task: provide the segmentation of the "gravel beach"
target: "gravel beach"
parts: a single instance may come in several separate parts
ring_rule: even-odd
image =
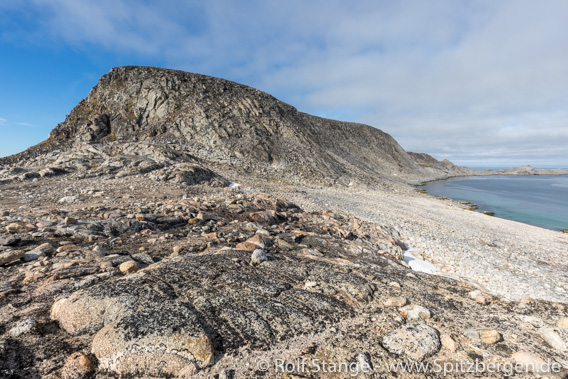
[[[438,268],[438,274],[470,282],[494,294],[513,300],[529,298],[564,302],[568,301],[568,235],[562,233],[466,210],[464,206],[453,200],[441,200],[426,194],[419,193],[408,187],[396,187],[385,191],[378,191],[354,189],[306,189],[300,193],[293,191],[277,191],[308,210],[325,209],[338,209],[349,212],[365,220],[392,227],[400,234],[402,240]]]

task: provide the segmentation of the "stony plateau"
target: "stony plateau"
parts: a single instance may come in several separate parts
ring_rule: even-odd
[[[417,235],[386,220],[378,222],[355,216],[346,206],[330,206],[334,196],[321,197],[315,206],[312,194],[326,189],[344,197],[378,190],[386,197],[423,199],[405,183],[471,173],[466,169],[419,154],[407,153],[389,135],[368,126],[323,119],[304,114],[260,91],[224,80],[170,70],[142,67],[121,67],[104,76],[87,97],[52,132],[48,140],[17,155],[0,160],[0,376],[35,378],[173,378],[178,377],[227,378],[396,377],[423,378],[425,373],[393,373],[388,366],[403,362],[450,364],[473,362],[527,365],[549,361],[557,365],[559,372],[518,374],[564,377],[567,369],[568,306],[561,296],[514,299],[461,278],[415,272],[403,261],[409,240],[418,241]],[[442,244],[441,224],[423,224],[423,236],[436,235],[426,242]],[[459,209],[450,210],[461,221],[465,212],[480,223],[489,217]],[[275,362],[308,362],[283,372]],[[356,372],[333,371],[333,364],[348,363]],[[377,214],[386,211],[378,200],[366,209]],[[317,371],[314,362],[328,362],[328,372]],[[485,377],[503,377],[507,372],[478,372]],[[567,236],[557,232],[557,245],[567,245]],[[447,377],[467,377],[473,374],[453,371]],[[505,220],[491,220],[496,225],[511,225]],[[437,203],[441,214],[448,212],[446,205]],[[550,279],[563,275],[545,271]]]

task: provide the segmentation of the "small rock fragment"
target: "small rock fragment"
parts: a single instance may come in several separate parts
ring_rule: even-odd
[[[468,293],[468,295],[469,295],[471,299],[475,299],[479,296],[483,294],[482,293],[480,290],[474,290]]]
[[[557,325],[559,328],[568,329],[568,317],[565,317],[558,320]]]
[[[94,371],[95,367],[91,359],[86,355],[80,352],[76,352],[69,356],[65,363],[64,367],[62,368],[61,375],[61,379],[80,379],[89,377]]]
[[[281,249],[286,250],[291,250],[294,248],[291,244],[284,240],[280,239],[276,239],[275,242],[276,246]]]
[[[129,274],[137,272],[140,268],[136,262],[132,260],[131,260],[124,262],[119,265],[119,270],[124,274]]]
[[[175,246],[174,246],[172,251],[173,251],[172,255],[175,256],[176,256],[182,253],[185,248],[185,247],[181,245],[177,245]]]
[[[55,250],[52,244],[48,243],[44,243],[40,245],[34,250],[38,250],[43,251],[43,252],[48,254],[54,252]]]
[[[540,336],[546,341],[546,343],[555,349],[559,351],[563,351],[565,345],[563,340],[554,329],[550,328],[541,328],[539,331]]]
[[[359,372],[364,373],[368,373],[372,372],[373,368],[373,367],[370,354],[367,352],[359,352],[356,357]]]
[[[21,250],[8,250],[10,251],[0,252],[0,265],[4,265],[9,264],[22,258],[25,256],[25,252]]]
[[[59,203],[66,203],[68,204],[76,202],[78,198],[76,197],[78,196],[65,196],[59,200]]]
[[[23,226],[17,223],[12,223],[6,226],[7,233],[16,233],[22,230],[23,228]]]
[[[491,300],[490,298],[483,295],[479,295],[475,297],[475,301],[480,304],[485,305],[490,304]]]
[[[501,335],[498,331],[491,329],[469,329],[464,332],[464,336],[470,339],[471,341],[476,343],[493,344],[501,340]]]
[[[27,262],[33,261],[39,259],[40,257],[44,257],[46,256],[44,252],[38,249],[35,249],[25,253],[24,257],[24,261]]]
[[[384,301],[383,306],[388,307],[402,307],[406,305],[407,303],[407,299],[404,297],[391,297]]]
[[[254,250],[251,256],[251,264],[253,265],[257,265],[263,262],[268,260],[268,257],[263,249],[258,249]]]
[[[385,335],[383,339],[383,345],[389,352],[404,356],[416,361],[420,361],[436,353],[441,347],[438,331],[435,329],[422,323],[410,323]]]
[[[457,344],[455,341],[450,335],[445,334],[441,336],[441,343],[444,348],[452,352],[455,352],[457,349]]]
[[[419,321],[429,319],[431,316],[431,312],[427,308],[417,305],[409,305],[401,309],[401,314],[406,320],[411,322],[415,321]]]
[[[77,224],[78,220],[70,216],[69,216],[64,219],[64,224],[67,225],[72,225]]]
[[[101,246],[97,245],[92,249],[92,252],[93,256],[100,258],[104,258],[107,253],[105,249]]]

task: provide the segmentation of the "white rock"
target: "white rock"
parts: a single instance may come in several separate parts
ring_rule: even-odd
[[[17,324],[8,331],[8,333],[10,336],[15,338],[28,333],[35,329],[37,324],[34,318],[30,317],[26,317],[18,322]]]
[[[562,338],[558,335],[554,329],[550,328],[541,328],[539,331],[540,336],[546,341],[548,345],[559,351],[563,351],[565,346],[565,344]]]
[[[64,203],[68,204],[76,202],[78,198],[77,196],[65,196],[59,200],[59,203]]]
[[[536,372],[538,373],[543,372],[542,369],[546,363],[542,358],[537,355],[533,353],[521,351],[513,354],[511,357],[516,363],[522,365],[527,372]]]
[[[264,250],[262,249],[257,249],[255,250],[254,250],[251,256],[251,264],[253,265],[257,265],[263,262],[268,260],[268,258]]]

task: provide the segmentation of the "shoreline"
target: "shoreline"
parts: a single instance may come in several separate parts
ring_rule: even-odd
[[[422,195],[409,186],[394,187],[392,191],[381,190],[305,188],[301,190],[289,188],[276,188],[272,185],[261,186],[263,190],[284,196],[308,211],[329,209],[344,211],[362,219],[382,225],[399,233],[403,242],[415,249],[424,260],[432,262],[443,276],[461,280],[485,288],[492,294],[516,301],[526,298],[563,302],[568,302],[568,234],[496,217],[489,217],[481,213],[468,211],[456,201],[441,202],[430,195]]]
[[[423,184],[414,186],[416,192],[429,195],[439,200],[450,200],[458,203],[464,205],[467,210],[506,220],[513,221],[546,229],[563,233],[568,233],[568,221],[564,227],[549,227],[511,218],[503,217],[498,208],[491,207],[491,204],[484,204],[488,206],[483,208],[478,208],[478,203],[483,200],[476,199],[456,198],[449,195],[437,195],[428,191],[426,188],[421,188],[430,183],[452,179],[459,179],[476,178],[481,176],[465,176],[463,177],[455,177],[426,182]],[[520,175],[488,175],[487,178],[518,176]],[[568,179],[568,175],[521,175],[523,176],[566,176]],[[516,208],[508,208],[504,210],[514,211]]]

